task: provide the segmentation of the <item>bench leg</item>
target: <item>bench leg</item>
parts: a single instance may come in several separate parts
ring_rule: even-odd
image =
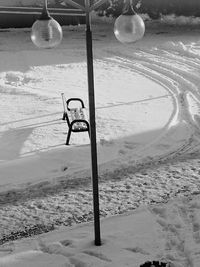
[[[71,127],[69,127],[69,131],[68,132],[66,141],[66,145],[70,145],[69,144],[71,133]]]
[[[90,139],[90,126],[88,122],[86,122],[88,133]]]
[[[65,120],[66,118],[66,113],[64,111],[63,115],[62,120]]]

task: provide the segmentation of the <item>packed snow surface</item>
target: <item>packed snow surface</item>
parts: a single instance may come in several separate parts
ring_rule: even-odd
[[[0,95],[0,111],[1,115],[0,132],[0,244],[0,266],[18,267],[31,266],[80,266],[129,266],[136,267],[148,260],[158,260],[171,263],[176,267],[200,267],[200,204],[199,193],[200,183],[199,162],[200,120],[199,116],[200,98],[199,86],[200,82],[200,49],[199,28],[194,25],[180,26],[154,22],[147,22],[145,37],[137,44],[123,45],[118,43],[113,34],[113,23],[97,22],[93,26],[94,64],[98,158],[99,172],[100,208],[101,217],[112,217],[102,220],[102,247],[95,247],[93,243],[93,225],[89,223],[78,226],[68,227],[77,223],[87,222],[93,220],[91,178],[90,177],[90,143],[88,133],[72,133],[69,147],[65,145],[68,128],[66,122],[62,120],[63,108],[61,93],[65,94],[66,98],[79,97],[83,100],[88,111],[87,71],[85,45],[85,34],[83,26],[63,27],[64,37],[62,44],[54,49],[40,50],[34,47],[30,39],[30,29],[12,29],[0,31]],[[51,231],[55,231],[19,241],[12,240]],[[128,212],[126,215],[110,216]]]

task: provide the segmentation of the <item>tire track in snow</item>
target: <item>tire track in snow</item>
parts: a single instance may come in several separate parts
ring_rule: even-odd
[[[166,58],[166,62],[163,63],[163,59],[165,62],[165,57],[163,54],[160,58],[158,55],[153,58],[151,53],[143,51],[132,55],[130,60],[130,53],[128,56],[119,52],[117,57],[107,58],[107,60],[117,62],[122,67],[128,68],[145,76],[164,86],[170,93],[173,99],[174,107],[174,111],[170,118],[168,123],[163,129],[163,133],[159,136],[151,144],[147,144],[150,146],[154,145],[164,137],[169,137],[170,133],[170,127],[176,124],[181,122],[185,122],[187,126],[190,131],[190,135],[184,143],[178,148],[171,152],[166,154],[158,159],[156,160],[164,160],[169,157],[173,157],[183,153],[188,153],[194,149],[198,145],[200,137],[200,128],[198,124],[190,112],[190,104],[187,99],[188,93],[196,100],[198,107],[200,102],[200,96],[199,92],[198,87],[200,80],[196,73],[188,74],[187,68],[184,70],[177,67],[175,63],[182,63],[176,60],[173,66]],[[198,65],[192,67],[198,72],[197,66],[200,66]],[[185,61],[185,67],[187,64]]]
[[[176,82],[169,78],[167,78],[162,74],[158,72],[157,71],[144,66],[140,63],[134,62],[134,71],[156,82],[160,84],[168,90],[172,97],[174,106],[174,110],[170,117],[168,122],[163,129],[162,133],[156,138],[151,142],[143,147],[142,150],[140,147],[140,152],[146,150],[146,149],[151,147],[159,142],[160,142],[160,140],[168,135],[168,133],[171,127],[177,124],[177,120],[178,121],[180,116],[179,114],[180,112],[178,99],[177,99],[176,95],[177,93],[178,96],[179,92],[178,86]],[[132,62],[128,64],[126,61],[125,63],[123,58],[123,63],[121,62],[121,58],[118,58],[113,60],[122,66],[123,64],[123,68],[127,68],[128,69],[132,68]],[[176,93],[173,92],[174,91],[169,88],[172,87]],[[188,145],[186,143],[186,145],[184,147]],[[128,65],[131,64],[130,66]]]
[[[182,112],[182,114],[179,119],[186,120],[186,122],[189,118],[185,119],[184,117],[187,112],[187,108],[188,104],[185,96],[188,92],[189,91],[197,97],[195,98],[199,98],[199,94],[197,90],[197,86],[193,83],[174,71],[174,70],[170,69],[171,67],[167,68],[161,65],[163,64],[159,62],[159,64],[158,64],[147,59],[144,62],[142,58],[140,61],[141,65],[142,63],[143,75],[149,68],[149,72],[150,70],[152,76],[155,75],[152,71],[159,73],[157,82],[158,81],[160,80],[160,76],[164,77],[164,81],[166,84],[166,80],[170,78],[175,84],[176,82],[176,87],[172,87],[173,90],[170,90],[172,94],[178,101],[177,100],[179,111],[180,109],[180,115]],[[129,67],[132,67],[132,61],[128,60],[124,62],[127,63]],[[136,66],[133,66],[134,70],[137,66],[135,63]],[[188,117],[188,113],[186,116]],[[138,58],[135,59],[138,60]],[[169,90],[169,86],[168,89]]]
[[[151,50],[142,50],[140,51],[146,52],[152,55],[153,56],[157,56],[161,59],[162,59],[167,62],[167,61],[172,63],[173,65],[175,61],[176,62],[177,62],[183,66],[185,66],[187,69],[188,67],[196,69],[198,71],[200,67],[200,61],[197,59],[194,60],[194,59],[187,57],[182,56],[184,55],[180,55],[171,51],[164,50],[156,48],[157,49]],[[197,62],[198,60],[199,62],[199,63]]]
[[[189,94],[193,95],[195,99],[199,102],[200,102],[200,96],[199,92],[198,87],[200,80],[197,74],[192,73],[188,73],[188,71],[180,69],[180,68],[161,62],[160,62],[154,58],[152,61],[157,62],[157,63],[159,67],[162,72],[166,72],[166,74],[169,78],[169,76],[173,79],[177,78],[177,79],[179,83],[180,97],[179,102],[182,109],[182,114],[185,114],[185,120],[194,127],[196,126],[196,122],[194,126],[194,120],[189,110],[189,103],[187,99],[187,95]],[[197,134],[199,135],[199,128],[200,130],[199,126],[196,133]],[[153,64],[154,68],[155,64]],[[147,56],[149,55],[144,55]]]
[[[179,94],[179,105],[182,116],[182,120],[184,120],[188,123],[192,125],[192,127],[197,127],[196,135],[199,136],[199,129],[200,129],[191,114],[189,110],[189,103],[187,99],[187,94],[193,95],[198,104],[200,103],[200,95],[198,89],[198,85],[200,81],[199,77],[195,74],[191,73],[189,75],[187,71],[184,71],[177,67],[176,66],[168,65],[165,63],[160,62],[154,58],[154,59],[151,60],[156,63],[153,63],[148,60],[148,61],[149,62],[145,64],[151,63],[152,68],[154,69],[159,66],[161,72],[167,76],[172,78],[173,79],[178,78],[179,83],[178,85],[180,93]],[[144,56],[148,58],[148,54]]]
[[[182,117],[181,112],[180,106],[180,102],[176,96],[177,95],[179,95],[179,98],[183,97],[181,93],[179,91],[175,81],[173,81],[169,78],[168,77],[165,81],[165,84],[161,83],[166,89],[166,83],[170,82],[172,87],[178,92],[175,95],[168,86],[167,88],[170,92],[171,90],[171,95],[173,98],[175,104],[175,108],[174,111],[170,117],[169,121],[163,129],[162,133],[153,141],[143,147],[140,151],[141,152],[147,151],[147,149],[157,145],[162,142],[162,139],[167,138],[169,138],[170,135],[174,134],[172,127],[175,125],[177,125],[178,121],[182,120],[184,119],[179,119]],[[163,155],[158,157],[154,157],[154,160],[161,162],[161,161],[165,161],[168,159],[178,156],[178,155],[186,152],[191,149],[192,141],[193,143],[193,138],[188,138],[188,139],[184,144],[177,148],[173,148],[173,152],[168,152]],[[143,66],[141,68],[140,64],[135,63],[134,67],[134,71],[135,71],[159,83],[160,83],[161,74],[160,74],[154,70],[152,72],[152,67],[151,69]],[[160,78],[158,80],[154,77],[157,76]],[[165,76],[163,75],[161,76],[165,79]],[[172,128],[172,133],[172,134],[170,132]],[[151,73],[147,75],[146,73]],[[184,106],[182,110],[184,111]],[[144,71],[145,69],[145,73],[144,75]]]

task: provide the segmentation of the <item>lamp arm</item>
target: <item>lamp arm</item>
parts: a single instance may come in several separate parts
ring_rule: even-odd
[[[85,13],[85,7],[79,4],[72,0],[64,0],[64,2],[69,4],[70,5],[71,5],[76,8],[83,10]]]
[[[39,19],[42,20],[50,20],[51,18],[47,8],[47,0],[44,0],[44,3],[42,13]]]
[[[91,5],[90,10],[91,11],[96,9],[103,4],[109,0],[98,0],[97,2]]]

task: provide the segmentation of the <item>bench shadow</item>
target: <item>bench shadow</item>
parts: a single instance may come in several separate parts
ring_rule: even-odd
[[[20,154],[21,150],[24,144],[35,129],[55,125],[61,124],[62,120],[58,118],[58,119],[44,121],[35,123],[27,124],[23,126],[16,127],[3,132],[0,136],[0,161],[11,160],[13,160],[25,155],[34,154],[32,153],[48,150],[62,145],[64,144],[60,144],[53,146],[49,146],[45,149],[31,150],[31,152]],[[24,120],[20,120],[23,121],[27,121],[30,119],[26,119]]]
[[[18,158],[20,154],[21,149],[24,143],[31,134],[34,128],[28,127],[30,128],[22,129],[11,129],[4,132],[0,137],[0,148],[1,146],[0,153],[0,160],[10,160]]]

